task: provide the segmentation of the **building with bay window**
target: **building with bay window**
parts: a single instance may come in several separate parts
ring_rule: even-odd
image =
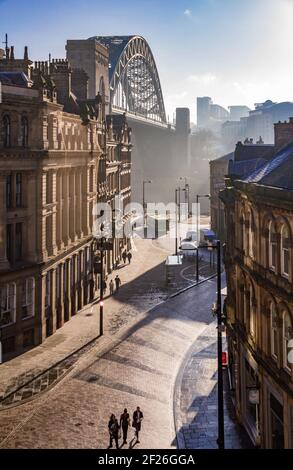
[[[225,262],[227,277],[227,297],[226,301],[228,342],[229,346],[229,368],[237,415],[240,421],[245,427],[256,445],[265,448],[293,448],[293,172],[293,118],[288,122],[275,124],[275,150],[272,158],[243,179],[227,178],[225,190],[220,194],[225,207],[227,234],[225,256]]]

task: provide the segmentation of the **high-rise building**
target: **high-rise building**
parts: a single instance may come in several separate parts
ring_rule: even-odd
[[[198,97],[197,100],[197,126],[200,127],[207,127],[209,123],[210,115],[210,107],[212,103],[212,101],[210,97]]]

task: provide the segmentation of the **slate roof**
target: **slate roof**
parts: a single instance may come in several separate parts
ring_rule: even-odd
[[[256,183],[261,185],[274,187],[281,188],[289,190],[293,190],[293,142],[277,153],[271,160],[267,162],[259,168],[251,173],[250,175],[243,179],[244,182],[249,183]]]
[[[228,171],[228,175],[240,177],[245,177],[250,174],[254,171],[259,168],[266,163],[266,160],[262,158],[257,158],[252,160],[236,161],[230,161],[229,164]]]
[[[0,80],[3,85],[23,86],[27,87],[29,81],[25,73],[21,72],[0,72]]]

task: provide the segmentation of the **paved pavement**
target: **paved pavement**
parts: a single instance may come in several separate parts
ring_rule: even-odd
[[[174,409],[175,419],[179,448],[196,449],[217,449],[218,426],[217,401],[217,343],[216,322],[212,322],[197,339],[188,356],[185,364],[177,380],[178,384],[175,395]],[[233,404],[230,396],[227,371],[224,371],[224,407],[225,449],[232,449],[252,448],[252,444],[246,432],[236,421]],[[226,343],[223,338],[223,345]]]
[[[51,337],[46,340],[43,344],[1,365],[0,402],[0,408],[17,404],[34,396],[52,386],[64,376],[71,369],[83,353],[101,343],[99,336],[99,309],[96,303],[85,308],[75,316]],[[194,273],[195,269],[193,265],[188,262],[184,264],[174,286],[167,287],[165,283],[165,269],[164,264],[166,256],[170,254],[168,242],[164,240],[135,240],[133,244],[133,260],[132,264],[120,265],[118,272],[122,282],[122,289],[113,297],[108,297],[105,302],[105,327],[106,335],[113,335],[129,322],[135,320],[137,315],[147,311],[167,298],[170,294],[195,282]],[[203,262],[201,276],[212,272],[207,264]]]
[[[0,412],[0,446],[6,448],[106,448],[108,444],[107,425],[109,414],[113,412],[118,415],[126,405],[131,412],[139,405],[145,413],[141,442],[137,447],[154,449],[176,447],[173,408],[174,385],[178,372],[188,350],[211,322],[210,306],[215,299],[216,284],[214,280],[205,283],[159,305],[148,312],[138,313],[133,321],[122,327],[113,335],[106,334],[98,345],[81,357],[73,369],[54,388],[32,401],[10,409],[5,409]],[[128,307],[125,299],[124,313]]]

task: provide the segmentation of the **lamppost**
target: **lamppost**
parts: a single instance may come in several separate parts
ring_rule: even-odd
[[[202,195],[197,194],[196,197],[196,229],[197,245],[199,246],[200,241],[199,232],[199,215],[200,217],[199,210],[199,199],[202,198],[210,198],[210,194]]]
[[[217,254],[217,334],[218,356],[218,439],[217,441],[219,449],[225,449],[224,428],[224,408],[223,385],[223,378],[222,355],[222,339],[223,323],[221,300],[221,243],[218,239],[216,244]]]
[[[143,225],[145,228],[146,222],[146,209],[145,192],[145,184],[151,184],[152,182],[152,180],[144,180],[143,183]]]
[[[104,244],[105,238],[101,236],[99,249],[100,251],[100,303],[99,301],[100,309],[100,336],[104,335],[103,334],[103,317],[104,311],[103,313],[104,301],[104,274],[103,269],[104,249]]]
[[[182,189],[180,187],[175,189],[175,204],[176,208],[175,213],[175,254],[178,255],[178,196],[177,196],[179,193],[179,218],[180,216],[180,194],[181,190],[186,192],[186,188]],[[180,222],[180,217],[179,219],[179,224]]]
[[[179,180],[184,180],[185,194],[185,202],[187,205],[187,213],[189,217],[190,211],[190,197],[189,184],[187,182],[188,177],[184,176],[179,178],[181,179]]]

